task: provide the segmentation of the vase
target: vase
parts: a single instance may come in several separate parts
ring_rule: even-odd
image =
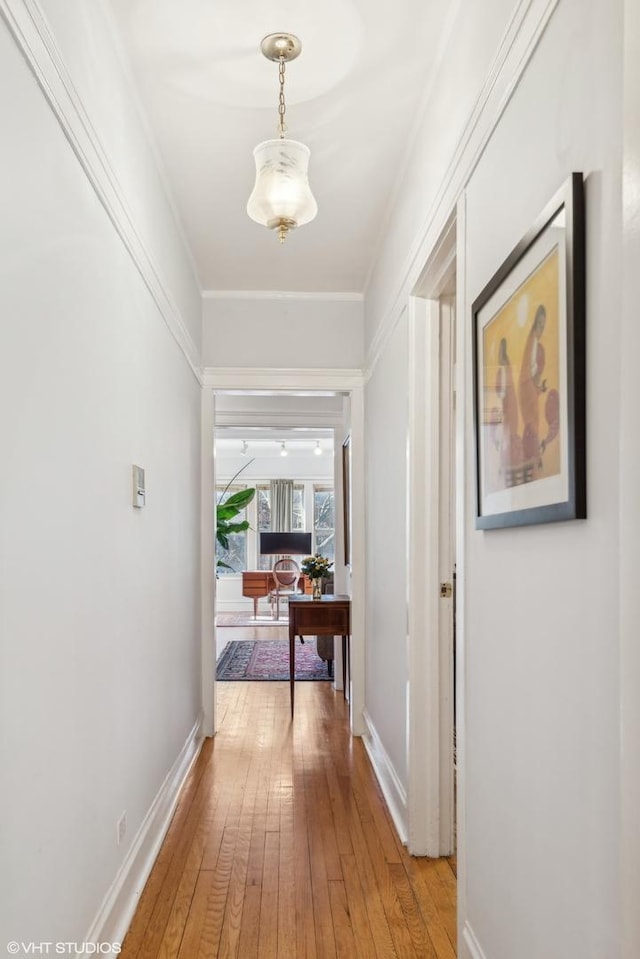
[[[322,593],[322,578],[312,578],[312,599],[317,600],[321,599]]]

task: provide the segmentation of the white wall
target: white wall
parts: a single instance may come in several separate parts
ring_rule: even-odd
[[[172,336],[11,36],[0,20],[0,110],[3,126],[0,240],[0,426],[3,466],[0,476],[0,750],[3,784],[0,802],[3,889],[0,898],[0,941],[83,941],[147,811],[197,720],[200,708],[199,565],[199,498],[200,390],[194,374]],[[96,92],[113,67],[96,5],[58,4],[64,50],[84,50],[84,64],[71,63],[80,87],[93,74]],[[184,304],[184,328],[197,330],[199,298],[163,199],[150,188],[137,212],[161,226],[174,263],[175,301]],[[105,96],[95,120],[132,169],[148,164],[115,88],[104,86]],[[146,468],[148,504],[141,512],[131,508],[131,464]],[[126,809],[128,828],[123,844],[116,846],[116,822]]]
[[[621,5],[607,0],[560,0],[513,96],[475,167],[466,190],[465,303],[461,312],[460,340],[469,351],[471,302],[569,173],[581,169],[587,174],[588,428],[588,521],[490,532],[473,529],[472,470],[467,469],[464,532],[466,733],[464,755],[466,837],[460,894],[467,935],[461,956],[492,959],[612,959],[620,954],[619,614],[617,605],[619,562],[620,335],[621,233]],[[387,340],[379,333],[390,329],[420,265],[414,259],[440,195],[447,190],[437,171],[446,167],[437,116],[450,107],[454,125],[461,127],[456,98],[468,105],[490,58],[478,53],[454,81],[450,69],[468,49],[465,38],[476,37],[485,54],[498,41],[509,12],[526,6],[496,2],[486,4],[461,3],[460,16],[468,18],[462,34],[453,35],[439,86],[434,91],[398,203],[396,218],[366,296],[366,319],[370,361],[377,361],[367,389],[369,468],[367,480],[369,577],[378,569],[380,545],[371,524],[389,479],[379,466],[390,436],[404,436],[406,418],[396,393],[401,362],[395,331]],[[386,699],[381,738],[402,779],[398,748],[405,723],[406,700],[397,690]],[[367,697],[372,703],[384,637],[370,626],[378,613],[371,592],[367,612],[369,642]],[[473,463],[469,392],[459,402],[466,411],[465,441],[468,465]],[[398,645],[405,630],[398,614],[384,633],[385,644]],[[387,378],[388,412],[377,379],[392,359],[397,372]],[[467,364],[463,381],[468,392],[472,372]],[[435,155],[427,159],[424,149],[429,142]],[[542,15],[542,3],[530,7]]]
[[[303,296],[268,294],[254,296],[238,294],[223,296],[205,296],[203,300],[203,354],[205,367],[304,368],[361,369],[364,361],[363,306],[361,298]]]
[[[525,4],[510,0],[491,0],[481,3],[476,0],[459,0],[452,8],[449,35],[442,38],[437,56],[442,60],[430,89],[426,90],[422,120],[409,146],[407,163],[400,189],[392,199],[393,205],[385,231],[385,239],[366,291],[365,308],[365,349],[370,357],[382,324],[387,321],[396,304],[396,294],[411,267],[421,236],[435,214],[451,173],[451,165],[462,139],[470,136],[478,98],[491,68],[500,41],[515,10]]]
[[[407,785],[406,750],[407,625],[406,513],[408,389],[408,327],[406,311],[396,326],[366,388],[365,424],[365,499],[367,542],[366,587],[367,603],[366,664],[366,690],[365,707],[372,723],[403,786]]]
[[[640,592],[638,588],[638,570],[640,566],[640,502],[636,479],[640,465],[640,432],[637,428],[636,412],[640,406],[640,387],[636,359],[640,350],[640,327],[637,307],[640,297],[640,127],[640,7],[635,0],[626,0],[624,7],[624,83],[623,250],[622,323],[620,342],[621,370],[620,382],[621,422],[620,476],[621,558],[621,657],[620,666],[621,688],[622,825],[621,834],[622,870],[622,915],[623,959],[635,959],[640,953],[640,817],[640,701],[637,684],[640,673],[640,644],[638,640],[640,617]]]
[[[119,190],[135,229],[169,292],[171,300],[198,354],[202,346],[202,331],[200,293],[194,264],[185,242],[180,242],[181,228],[164,186],[164,178],[159,158],[148,133],[145,119],[138,107],[137,94],[108,5],[108,0],[95,0],[89,4],[82,0],[40,0],[60,52],[83,103],[119,186]]]
[[[619,912],[618,608],[615,601],[619,570],[618,493],[619,397],[612,387],[619,379],[620,292],[621,28],[619,8],[607,0],[591,3],[587,14],[581,0],[562,0],[467,190],[467,309],[496,268],[571,170],[582,170],[587,176],[587,325],[588,521],[483,533],[472,530],[473,493],[471,476],[467,475],[466,738],[467,888],[468,922],[489,959],[579,956],[583,959],[604,959],[618,954]],[[570,874],[548,867],[551,861],[571,863]],[[468,454],[473,430],[467,422]]]

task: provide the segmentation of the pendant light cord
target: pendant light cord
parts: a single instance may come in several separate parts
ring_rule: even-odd
[[[279,122],[278,126],[279,136],[282,140],[285,136],[286,127],[285,124],[285,118],[286,108],[284,91],[285,75],[285,58],[281,55],[279,59],[279,101],[278,106]]]

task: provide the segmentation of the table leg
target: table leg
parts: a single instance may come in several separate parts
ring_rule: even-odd
[[[254,597],[253,599],[254,613],[254,619],[257,619],[258,603],[258,597]]]
[[[295,677],[295,628],[293,623],[290,618],[289,629],[289,649],[290,671],[290,696],[291,716],[293,719],[294,711]]]

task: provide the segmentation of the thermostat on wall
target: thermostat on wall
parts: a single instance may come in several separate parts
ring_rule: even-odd
[[[132,494],[133,492],[132,505],[136,508],[142,508],[145,504],[145,472],[143,468],[133,465],[132,470]]]

